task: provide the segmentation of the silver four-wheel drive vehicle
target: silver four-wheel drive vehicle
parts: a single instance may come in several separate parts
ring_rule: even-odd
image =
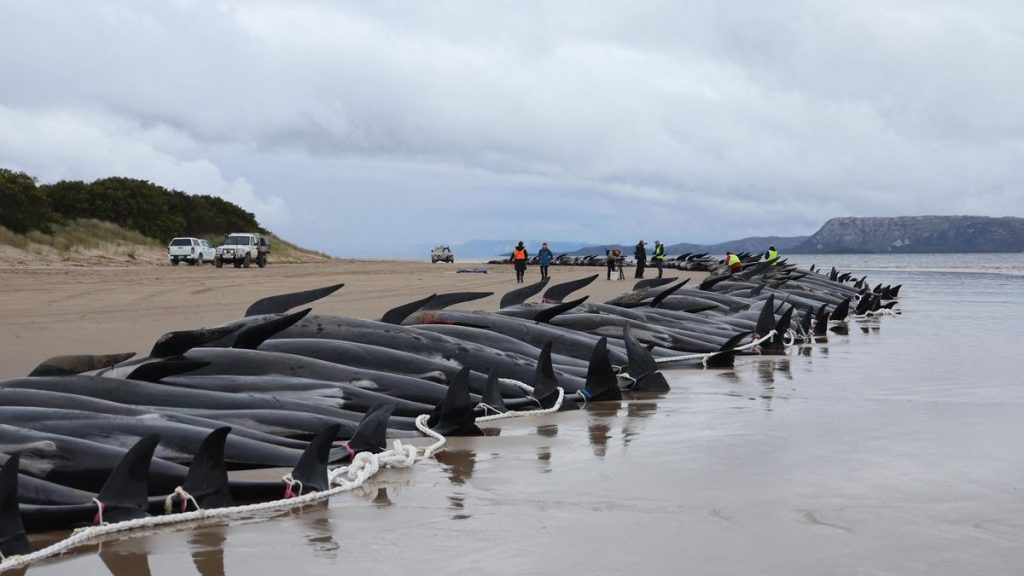
[[[190,265],[194,265],[212,262],[215,260],[216,250],[206,240],[192,237],[181,237],[179,238],[173,238],[168,245],[168,256],[171,264],[177,266],[182,261],[186,262]]]
[[[243,267],[248,268],[252,263],[256,263],[261,268],[266,266],[270,248],[270,242],[268,238],[262,235],[254,233],[233,233],[226,236],[223,244],[216,249],[215,265],[219,268],[226,263],[231,263],[236,268]]]
[[[431,255],[431,262],[434,263],[442,262],[449,263],[454,263],[454,256],[449,246],[445,245],[438,245],[433,248]]]

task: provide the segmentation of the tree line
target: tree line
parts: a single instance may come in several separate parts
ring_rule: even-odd
[[[166,241],[175,236],[190,236],[216,238],[235,231],[255,231],[266,233],[259,225],[253,214],[234,204],[214,196],[189,194],[178,190],[171,190],[144,180],[121,177],[104,178],[90,183],[64,180],[51,184],[38,184],[35,178],[23,172],[0,168],[0,225],[16,233],[23,234],[35,230],[48,234],[53,234],[53,227],[76,219],[89,218],[108,221],[155,239]]]

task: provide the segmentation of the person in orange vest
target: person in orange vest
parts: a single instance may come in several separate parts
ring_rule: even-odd
[[[515,248],[513,250],[510,260],[515,266],[517,283],[523,283],[526,269],[526,265],[528,258],[528,254],[525,248],[523,241],[519,241]]]
[[[739,270],[741,266],[741,262],[738,256],[737,256],[730,251],[727,251],[726,258],[726,264],[731,271]]]

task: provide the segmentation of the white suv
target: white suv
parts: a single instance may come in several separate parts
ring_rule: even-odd
[[[202,239],[190,237],[173,238],[168,246],[169,256],[170,263],[175,266],[184,261],[190,265],[194,265],[214,262],[216,251],[208,241]]]
[[[235,268],[243,267],[248,268],[251,263],[255,263],[261,268],[266,267],[270,244],[268,238],[259,234],[249,233],[233,233],[226,236],[223,244],[216,249],[215,265],[219,268],[225,263],[232,263]]]

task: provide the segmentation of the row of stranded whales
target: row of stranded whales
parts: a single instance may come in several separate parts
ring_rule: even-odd
[[[257,468],[288,468],[305,491],[327,490],[327,466],[351,460],[357,453],[383,451],[387,437],[418,436],[415,417],[429,413],[428,427],[442,435],[480,435],[475,418],[497,412],[551,408],[562,397],[561,411],[591,402],[622,400],[623,393],[668,391],[664,368],[731,367],[738,355],[782,353],[788,342],[812,342],[827,337],[829,322],[892,308],[901,286],[868,286],[864,277],[802,269],[784,262],[766,263],[752,257],[737,271],[711,265],[711,274],[695,288],[671,278],[640,280],[631,291],[602,304],[570,297],[598,275],[551,286],[547,280],[506,293],[497,311],[460,311],[449,307],[492,295],[480,292],[438,293],[395,308],[376,320],[313,313],[306,305],[337,292],[343,284],[264,298],[250,306],[242,318],[223,325],[164,334],[145,357],[124,354],[50,357],[27,376],[0,381],[0,551],[6,557],[30,551],[26,533],[142,517],[163,512],[166,498],[182,486],[195,500],[175,500],[174,510],[279,499],[282,483],[229,480],[228,471]]]

